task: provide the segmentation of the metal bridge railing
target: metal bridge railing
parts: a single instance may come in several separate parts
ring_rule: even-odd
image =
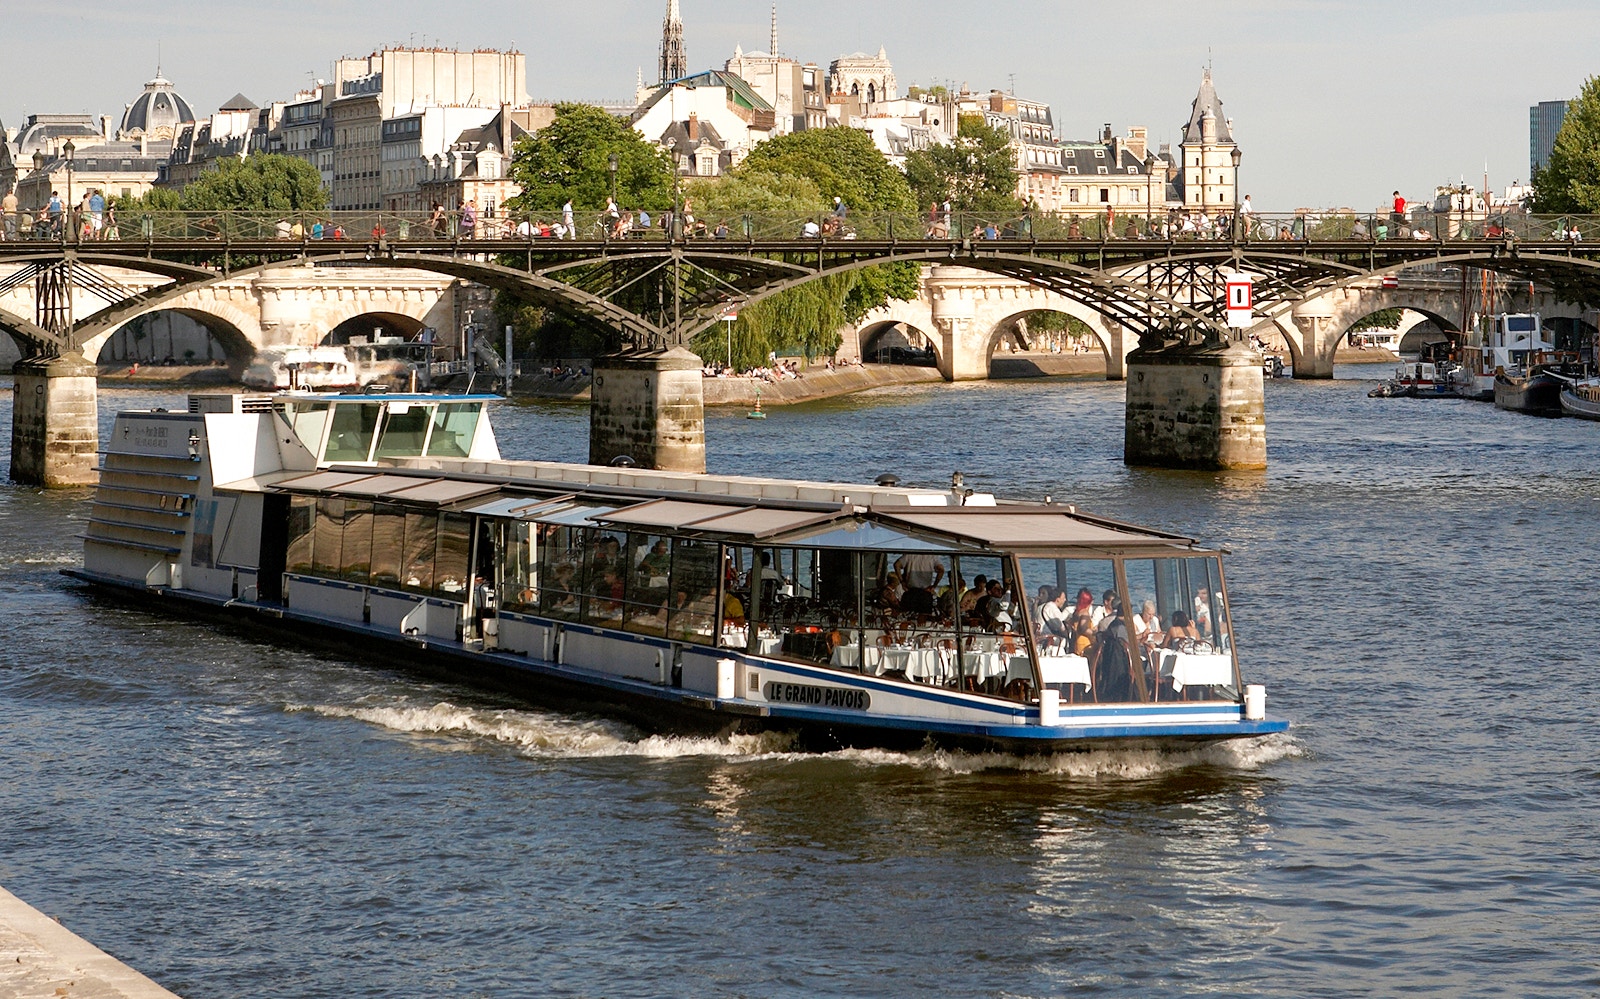
[[[66,244],[105,242],[194,243],[350,241],[360,243],[536,243],[546,240],[574,240],[590,243],[682,242],[707,240],[754,243],[860,240],[879,242],[1089,241],[1155,240],[1176,243],[1199,242],[1250,243],[1269,241],[1332,242],[1409,240],[1447,243],[1507,241],[1580,243],[1600,239],[1600,216],[1413,212],[1404,217],[1380,213],[1210,214],[1177,210],[1150,213],[1112,208],[1092,214],[1027,212],[1011,214],[930,211],[925,213],[850,212],[843,214],[706,213],[686,204],[681,210],[656,212],[548,210],[488,213],[355,211],[291,212],[151,212],[111,208],[95,215],[75,208],[0,216],[0,241]]]

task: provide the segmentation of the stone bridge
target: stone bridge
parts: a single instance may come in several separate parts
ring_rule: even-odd
[[[964,266],[937,265],[923,268],[916,300],[894,301],[867,314],[857,326],[841,331],[846,355],[869,357],[876,340],[901,325],[922,335],[931,346],[940,372],[948,381],[987,379],[994,353],[1017,319],[1042,310],[1063,313],[1082,321],[1097,340],[1105,358],[1108,381],[1125,378],[1128,354],[1138,348],[1138,336],[1083,302],[1043,287]],[[1479,304],[1479,288],[1470,288],[1464,301],[1459,270],[1432,272],[1413,269],[1401,272],[1389,288],[1380,276],[1268,308],[1251,332],[1270,343],[1280,340],[1287,346],[1296,378],[1332,378],[1335,353],[1354,324],[1375,312],[1404,308],[1420,315],[1411,324],[1431,320],[1442,329],[1461,330]],[[1538,312],[1547,318],[1580,318],[1583,310],[1546,290],[1524,286],[1497,306],[1498,310]]]
[[[461,324],[465,282],[439,273],[390,267],[319,266],[309,263],[206,284],[131,316],[128,322],[84,343],[84,357],[91,362],[113,356],[106,346],[139,318],[169,313],[187,318],[215,338],[235,374],[243,371],[258,348],[273,346],[312,346],[323,342],[344,323],[362,319],[362,332],[374,326],[409,336],[426,327],[452,332]],[[128,295],[142,293],[167,284],[167,278],[134,270],[100,267],[95,271]],[[28,316],[35,310],[31,281],[0,293],[0,310]],[[107,304],[93,287],[73,287],[73,309],[78,315],[90,314]],[[21,355],[11,336],[0,337],[0,370],[7,370]],[[0,285],[8,270],[0,265]]]

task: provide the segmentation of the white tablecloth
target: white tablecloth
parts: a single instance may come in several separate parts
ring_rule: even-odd
[[[1079,684],[1090,690],[1092,686],[1088,661],[1086,657],[1075,655],[1061,655],[1057,656],[1042,656],[1039,661],[1040,682],[1047,686],[1058,684]]]
[[[880,667],[876,672],[881,673],[891,670],[902,670],[910,679],[923,681],[942,678],[945,672],[945,664],[937,649],[920,648],[916,649],[887,647],[880,650]]]
[[[782,647],[782,636],[758,636],[756,643],[756,653],[762,655],[771,655],[780,651]]]
[[[1198,655],[1161,650],[1161,675],[1172,679],[1174,691],[1182,691],[1185,686],[1232,686],[1234,682],[1234,664],[1230,655],[1212,654]]]
[[[853,670],[860,669],[862,658],[862,650],[854,644],[835,646],[831,654],[831,664],[837,668]],[[875,674],[880,672],[879,666],[881,658],[879,647],[870,646],[865,649],[866,672]]]
[[[981,681],[996,676],[1008,673],[1009,664],[1006,657],[997,651],[970,651],[962,653],[963,675],[974,676]]]

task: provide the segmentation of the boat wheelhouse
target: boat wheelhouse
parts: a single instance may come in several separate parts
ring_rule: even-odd
[[[192,396],[188,411],[119,414],[85,536],[84,579],[249,617],[293,637],[315,630],[373,647],[380,640],[426,666],[471,683],[512,687],[532,698],[618,714],[655,729],[796,731],[809,744],[943,745],[1010,751],[1073,749],[1099,744],[1174,745],[1283,731],[1288,723],[1265,718],[1261,689],[1242,684],[1220,554],[1175,535],[1095,517],[1061,504],[1010,503],[955,486],[944,490],[723,476],[501,459],[482,396],[288,394],[276,396]]]

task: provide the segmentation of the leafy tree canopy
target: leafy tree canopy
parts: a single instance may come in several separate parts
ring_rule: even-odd
[[[1600,213],[1600,77],[1590,77],[1584,84],[1578,97],[1570,102],[1547,164],[1533,179],[1535,211],[1543,213]]]
[[[123,204],[152,211],[178,210],[196,212],[253,211],[290,212],[314,212],[327,210],[327,198],[317,169],[305,160],[281,154],[254,154],[241,160],[230,157],[217,160],[214,167],[179,191],[156,187],[140,198]]]
[[[828,128],[796,132],[770,139],[755,147],[740,167],[740,172],[757,172],[808,179],[814,184],[830,206],[834,197],[840,197],[851,211],[915,212],[916,204],[904,175],[890,164],[865,131],[849,128]]]
[[[906,173],[919,205],[926,206],[949,200],[954,211],[1002,214],[1020,212],[1025,207],[1016,196],[1017,171],[1009,134],[1000,128],[988,126],[979,115],[962,115],[958,123],[958,133],[953,143],[914,151],[907,156]]]
[[[561,207],[569,198],[578,210],[602,209],[613,188],[608,159],[614,154],[619,162],[616,178],[617,197],[624,209],[664,210],[672,205],[672,166],[666,152],[637,133],[627,121],[589,104],[557,103],[553,123],[517,143],[507,174],[521,186],[523,193],[507,202],[513,211],[547,211]]]

